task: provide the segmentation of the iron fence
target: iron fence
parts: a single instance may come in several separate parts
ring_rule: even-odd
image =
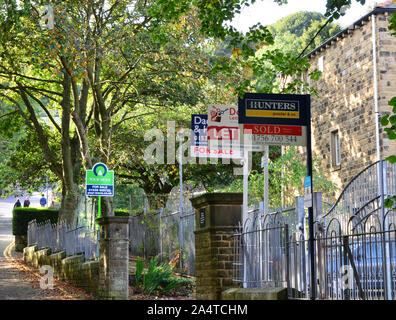
[[[166,213],[163,208],[154,212],[144,213],[131,216],[129,221],[130,243],[130,251],[132,255],[148,257],[158,256],[161,261],[168,261],[178,256],[181,261],[181,267],[188,275],[195,275],[195,213],[193,209],[184,212],[182,217],[178,211]],[[181,236],[179,231],[181,223],[183,232]],[[181,254],[179,248],[182,247]]]
[[[326,226],[334,218],[340,220],[342,233],[346,234],[349,232],[348,227],[351,227],[350,222],[357,223],[365,217],[371,212],[383,209],[384,200],[389,197],[396,194],[396,165],[383,160],[374,163],[363,170],[359,174],[353,178],[343,191],[334,205],[324,216],[321,222]],[[379,223],[384,224],[384,213],[380,218]]]
[[[317,299],[346,300],[396,300],[396,209],[385,208],[383,200],[396,194],[396,166],[382,161],[370,166],[353,179],[336,202],[326,214],[315,212],[317,219],[314,226],[314,253],[310,252],[306,229],[304,209],[296,202],[296,209],[291,208],[266,215],[253,210],[243,226],[236,230],[233,239],[233,281],[245,287],[266,287],[277,286],[287,288],[289,299],[310,299],[310,289],[314,287]],[[311,285],[311,256],[314,257],[315,283]]]
[[[234,254],[240,258],[233,263],[233,268],[234,282],[240,282],[245,288],[258,287],[282,287],[287,286],[288,277],[286,249],[287,244],[285,235],[288,231],[287,226],[265,226],[267,227],[236,233],[233,240],[234,246]],[[262,245],[265,243],[269,245]]]
[[[82,254],[86,260],[97,259],[98,257],[98,230],[89,228],[87,226],[81,225],[74,226],[67,224],[64,220],[54,225],[49,221],[38,223],[34,220],[29,222],[28,227],[28,245],[37,245],[38,249],[46,248],[50,248],[52,253],[59,252],[65,250],[67,256]]]
[[[340,221],[333,219],[331,224],[338,224],[338,230],[330,225],[324,234],[315,233],[315,246],[316,290],[318,299],[345,300],[396,300],[396,228],[392,225],[387,231],[379,230],[374,226],[367,227],[368,232],[362,232],[346,235],[341,234]],[[284,287],[288,289],[288,296],[292,299],[308,299],[310,295],[310,259],[308,242],[303,233],[296,233],[289,235],[289,229],[287,224],[279,225],[269,223],[265,225],[258,224],[252,228],[238,229],[233,238],[233,280],[246,288],[253,287]]]

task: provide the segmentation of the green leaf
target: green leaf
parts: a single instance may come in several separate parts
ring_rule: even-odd
[[[384,201],[384,207],[388,208],[392,208],[394,203],[394,199],[390,198],[386,199]]]
[[[388,101],[388,105],[392,106],[396,106],[396,97],[392,97],[394,98],[390,98],[392,99]]]
[[[396,139],[396,133],[394,129],[395,128],[385,128],[384,130],[387,134],[389,139],[394,140]]]
[[[389,123],[389,119],[388,121],[389,115],[385,115],[385,116],[381,118],[380,122],[382,126],[387,126]]]
[[[144,261],[139,257],[137,258],[136,267],[135,275],[136,277],[136,286],[138,289],[139,285],[139,284],[142,273],[144,266]]]
[[[392,155],[388,157],[384,160],[386,160],[390,162],[392,164],[396,163],[396,155]]]

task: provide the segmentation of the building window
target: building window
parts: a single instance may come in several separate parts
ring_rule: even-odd
[[[318,70],[321,72],[325,71],[324,70],[324,56],[320,56],[322,57],[319,57],[318,62]]]
[[[334,169],[339,169],[341,164],[340,159],[341,161],[340,152],[340,144],[339,131],[337,130],[335,130],[331,132],[331,147],[332,161],[332,165]]]

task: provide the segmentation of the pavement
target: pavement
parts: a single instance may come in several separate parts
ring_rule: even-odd
[[[41,289],[40,284],[43,275],[38,270],[24,263],[22,254],[14,251],[14,237],[12,234],[12,209],[17,197],[10,197],[6,199],[0,199],[0,300],[89,300],[92,298],[82,290],[70,285],[65,282],[54,279],[54,285],[53,289]],[[30,197],[32,206],[39,207],[39,202],[40,194],[37,193]],[[22,203],[25,198],[19,197]]]

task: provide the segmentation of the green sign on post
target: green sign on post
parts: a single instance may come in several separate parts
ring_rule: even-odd
[[[96,163],[91,170],[86,170],[86,196],[98,196],[98,218],[100,217],[101,207],[101,196],[114,197],[114,170],[108,170],[106,165],[102,163]]]

